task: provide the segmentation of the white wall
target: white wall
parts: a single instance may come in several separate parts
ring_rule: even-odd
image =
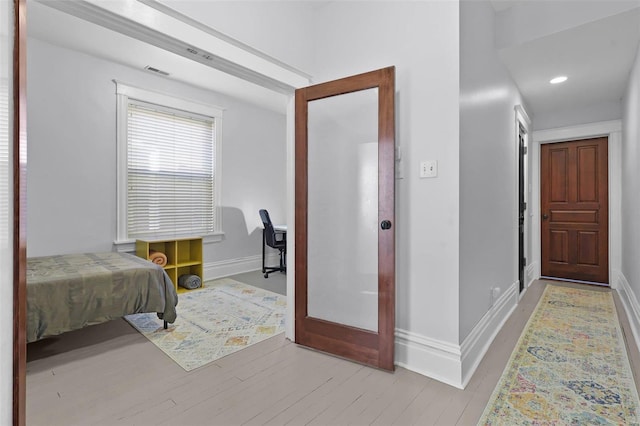
[[[515,115],[514,107],[523,101],[516,86],[505,67],[500,61],[493,43],[494,10],[488,1],[462,2],[460,6],[460,223],[460,340],[464,339],[491,307],[491,287],[499,287],[503,292],[517,280],[518,247],[517,242],[517,149]]]
[[[326,2],[304,1],[268,1],[263,0],[231,1],[165,0],[163,3],[181,13],[199,21],[231,37],[304,72],[309,72],[312,66],[314,44],[310,42],[310,31],[316,24],[315,16],[318,10],[323,9]]]
[[[12,109],[13,103],[8,100],[12,98],[12,71],[13,33],[9,34],[8,29],[13,28],[13,11],[12,2],[2,1],[0,5],[0,304],[0,339],[3,343],[0,347],[0,425],[11,425],[12,417],[13,373],[13,342],[13,206],[12,202],[13,194],[13,186],[12,173],[13,168],[11,143],[12,139]]]
[[[534,126],[535,130],[551,129],[612,120],[619,120],[622,116],[622,104],[618,101],[608,101],[566,110],[546,110],[536,112]]]
[[[640,292],[640,263],[637,256],[640,252],[640,199],[640,172],[638,166],[640,162],[640,46],[631,72],[624,103],[622,142],[622,245],[622,280],[628,285],[622,289],[632,293],[626,295],[627,306],[635,309],[634,313],[627,310],[631,322],[634,327],[636,342],[640,344]]]
[[[285,215],[285,116],[231,98],[74,51],[29,38],[28,43],[28,113],[29,117],[28,220],[28,255],[33,256],[88,251],[112,250],[116,224],[116,143],[115,134],[116,100],[114,78],[132,85],[226,108],[223,120],[222,171],[222,196],[224,241],[205,246],[205,263],[260,255],[261,251],[261,224],[258,214],[259,208],[267,208],[276,222]]]
[[[458,49],[458,2],[395,2],[331,2],[317,14],[315,59],[311,73],[315,81],[325,81],[392,65],[396,65],[396,142],[402,152],[402,160],[399,166],[404,178],[397,181],[396,192],[396,272],[397,280],[396,327],[404,339],[395,354],[400,364],[432,376],[448,376],[448,366],[442,368],[430,359],[431,342],[447,348],[458,344],[458,213],[459,209],[458,110],[459,78]],[[418,179],[420,160],[438,160],[438,178]]]

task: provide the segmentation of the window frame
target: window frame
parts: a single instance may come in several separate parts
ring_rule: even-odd
[[[131,251],[135,249],[135,239],[129,238],[127,213],[128,205],[128,106],[130,100],[153,104],[172,110],[178,110],[212,118],[214,122],[214,203],[215,219],[213,232],[202,235],[204,244],[221,241],[224,236],[222,225],[222,138],[223,108],[194,101],[159,92],[141,88],[113,80],[116,85],[116,95],[117,99],[116,112],[116,155],[117,165],[116,210],[117,214],[116,223],[116,238],[114,242],[117,251]]]

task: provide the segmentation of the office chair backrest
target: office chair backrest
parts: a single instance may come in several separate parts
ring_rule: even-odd
[[[265,229],[265,241],[268,246],[273,247],[277,244],[275,233],[270,217],[266,209],[260,209],[259,213]]]

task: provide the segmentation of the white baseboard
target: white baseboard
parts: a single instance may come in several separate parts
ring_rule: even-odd
[[[496,336],[516,307],[518,300],[518,284],[516,281],[507,289],[483,317],[460,346],[401,329],[395,329],[395,363],[399,366],[442,382],[460,389],[464,389]]]
[[[626,279],[620,270],[613,268],[611,268],[609,285],[612,290],[618,289],[621,285],[621,281],[623,280],[628,283]]]
[[[636,296],[632,290],[626,278],[622,272],[617,272],[616,289],[618,292],[623,305],[632,330],[633,336],[638,347],[640,347],[640,304]]]
[[[538,278],[537,274],[538,266],[538,262],[534,262],[532,263],[526,267],[525,272],[525,289],[529,287],[531,285],[534,280]]]
[[[518,297],[519,283],[515,282],[498,298],[494,304],[464,340],[461,345],[462,363],[462,388],[466,387],[471,378],[496,336],[515,309],[519,299]]]
[[[462,390],[461,369],[461,355],[459,346],[444,342],[402,329],[395,329],[395,364],[399,366],[458,388]]]
[[[262,269],[262,256],[260,255],[231,259],[221,261],[205,263],[203,266],[204,271],[203,273],[205,281],[221,278],[236,274],[258,270]],[[275,254],[267,254],[266,259],[267,265],[277,265],[279,258],[277,253]]]

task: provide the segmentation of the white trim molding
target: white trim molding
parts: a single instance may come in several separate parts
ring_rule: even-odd
[[[463,390],[461,372],[461,353],[460,346],[401,329],[395,329],[395,364],[399,366]]]
[[[208,281],[233,275],[262,269],[262,255],[251,256],[206,263],[203,266],[204,281]],[[268,253],[266,256],[266,261],[268,265],[273,265],[279,263],[279,257],[277,253]]]
[[[640,347],[640,303],[622,272],[617,271],[616,287],[624,308],[631,327],[633,336],[638,347]]]
[[[540,204],[540,145],[544,144],[604,136],[608,137],[609,205],[609,283],[612,288],[616,288],[617,280],[614,271],[621,270],[621,250],[622,244],[621,221],[621,162],[622,124],[620,119],[574,126],[543,130],[533,131],[532,158],[532,184],[533,188],[532,195],[532,255],[531,264],[536,265],[535,278],[540,278],[541,247]]]
[[[536,272],[539,270],[539,265],[535,262],[530,264],[526,267],[525,274],[525,278],[526,280],[525,285],[525,289],[529,287],[532,283],[539,275],[540,274]]]
[[[433,339],[423,335],[402,329],[395,329],[395,364],[402,367],[460,389],[464,389],[482,360],[496,336],[516,308],[518,301],[518,282],[515,282],[503,293],[460,345]]]
[[[114,79],[113,81],[116,85],[116,94],[125,96],[129,99],[133,99],[147,102],[159,105],[167,106],[184,111],[196,113],[207,117],[220,118],[223,116],[223,112],[225,108],[219,106],[206,104],[193,100],[176,96],[171,94],[155,90],[145,89]]]
[[[545,143],[567,141],[582,138],[588,138],[602,136],[608,136],[610,133],[622,131],[622,124],[620,120],[611,120],[602,122],[590,123],[582,125],[571,126],[552,129],[539,130],[533,132],[534,140],[539,143]]]
[[[466,387],[470,380],[489,348],[495,338],[517,306],[519,298],[519,283],[515,282],[504,292],[463,341],[461,346],[462,362],[462,388]]]
[[[516,118],[523,126],[527,132],[528,133],[530,133],[532,124],[531,120],[524,107],[520,104],[519,104],[514,107],[514,109],[516,113]]]
[[[523,135],[525,151],[524,162],[524,200],[526,206],[524,221],[524,251],[523,255],[528,264],[531,259],[531,237],[532,221],[531,212],[532,204],[530,201],[531,197],[530,184],[532,175],[531,168],[531,156],[529,152],[532,141],[532,122],[523,105],[519,104],[514,106],[515,116],[514,130],[515,152],[514,164],[515,168],[514,177],[514,209],[515,215],[513,225],[518,224],[520,208],[519,202],[520,148],[520,125],[525,130]],[[518,277],[520,264],[519,253],[519,248],[514,254],[513,264],[515,276]],[[514,247],[519,247],[519,226],[516,225],[514,235]],[[526,269],[522,295],[527,287]]]
[[[289,237],[287,240],[287,254],[288,258],[293,260],[296,258],[295,243],[296,228],[295,227],[295,217],[296,213],[295,204],[295,100],[294,96],[290,96],[287,103],[286,126],[286,157],[286,212],[287,232]],[[291,262],[293,266],[287,269],[287,280],[286,284],[287,292],[287,306],[285,322],[285,338],[295,342],[295,262]]]
[[[165,4],[154,0],[129,1],[78,0],[74,1],[54,0],[37,0],[42,3],[61,11],[171,52],[207,66],[214,68],[279,93],[292,94],[295,89],[309,84],[309,75],[284,64],[265,54],[258,54],[256,50],[174,10]]]

